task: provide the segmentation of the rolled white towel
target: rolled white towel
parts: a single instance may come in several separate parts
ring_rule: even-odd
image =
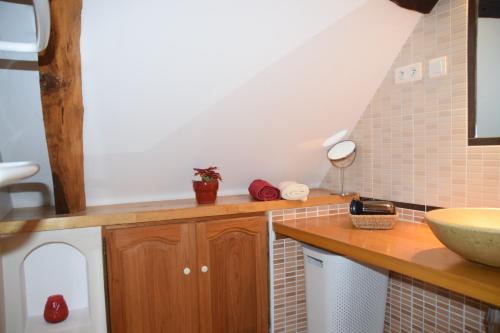
[[[284,181],[279,184],[280,193],[282,198],[286,200],[297,200],[306,201],[308,197],[309,193],[309,189],[307,185],[298,183],[291,181]]]

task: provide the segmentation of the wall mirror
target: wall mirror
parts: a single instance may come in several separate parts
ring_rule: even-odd
[[[500,145],[500,18],[500,0],[469,0],[468,55],[468,145]]]

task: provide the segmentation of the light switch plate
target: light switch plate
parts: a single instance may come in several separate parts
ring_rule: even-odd
[[[447,75],[447,57],[445,56],[441,56],[443,57],[440,57],[429,60],[429,76],[430,78],[434,78],[443,76]]]

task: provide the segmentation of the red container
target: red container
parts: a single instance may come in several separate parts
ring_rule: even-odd
[[[63,296],[64,295],[53,295],[48,297],[45,307],[44,314],[44,318],[47,322],[52,323],[57,323],[63,321],[67,318],[69,313],[68,308]]]
[[[199,181],[193,181],[193,188],[196,195],[196,199],[199,204],[207,204],[216,202],[218,188],[219,184],[217,179],[209,182]]]

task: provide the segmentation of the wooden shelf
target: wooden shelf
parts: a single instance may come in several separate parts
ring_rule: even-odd
[[[272,223],[275,232],[332,252],[346,256],[358,261],[366,263],[417,278],[424,281],[500,307],[500,268],[491,267],[467,261],[445,247],[432,233],[429,227],[425,224],[402,222],[398,223],[393,230],[367,230],[355,229],[352,225],[348,215],[339,215],[283,221]]]
[[[64,215],[56,215],[54,209],[49,207],[15,209],[2,220],[0,220],[0,234],[41,231],[111,225],[172,220],[255,213],[262,213],[273,210],[297,208],[351,202],[352,196],[343,197],[336,195],[330,195],[328,191],[319,189],[311,190],[309,198],[306,202],[281,200],[271,201],[256,201],[248,195],[220,196],[215,204],[198,205],[194,199],[187,199],[112,205],[89,207],[81,213]]]

